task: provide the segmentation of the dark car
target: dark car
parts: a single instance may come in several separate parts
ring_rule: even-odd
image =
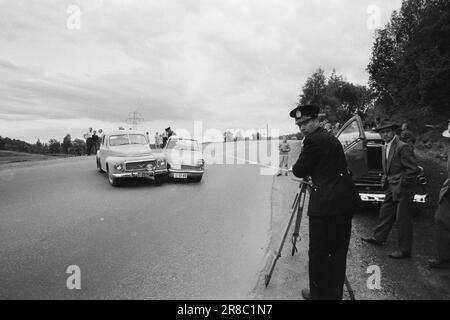
[[[353,176],[353,179],[359,193],[360,197],[363,202],[383,202],[385,197],[382,187],[383,170],[382,165],[382,147],[384,142],[378,133],[364,130],[360,116],[354,116],[347,122],[342,127],[336,135],[343,146],[347,161]],[[427,179],[423,168],[419,166],[420,172],[417,178],[417,189],[414,198],[414,202],[421,203],[428,203],[428,196],[426,190]]]

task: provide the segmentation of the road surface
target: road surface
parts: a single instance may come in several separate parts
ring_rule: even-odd
[[[256,284],[264,258],[270,226],[270,196],[273,177],[260,174],[260,166],[252,164],[230,165],[208,164],[202,183],[181,183],[173,182],[157,185],[148,180],[133,180],[118,188],[110,186],[105,175],[96,171],[95,158],[91,156],[40,162],[27,167],[0,169],[0,299],[246,299]],[[68,266],[79,266],[81,273],[81,290],[68,290],[66,283],[71,274],[66,273]]]

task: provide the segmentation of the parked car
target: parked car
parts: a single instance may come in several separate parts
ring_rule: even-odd
[[[342,127],[336,134],[344,149],[348,164],[353,176],[353,179],[359,193],[360,197],[363,202],[383,202],[385,198],[384,192],[382,189],[382,179],[383,175],[382,160],[382,147],[384,143],[379,134],[372,131],[365,131],[360,116],[354,116],[346,123]],[[428,180],[425,175],[423,167],[420,167],[420,172],[417,178],[417,191],[414,197],[414,202],[421,203],[428,203],[428,197],[426,187]]]
[[[97,167],[99,171],[107,173],[108,179],[111,185],[115,186],[119,185],[123,178],[151,178],[161,182],[168,175],[167,162],[163,154],[153,152],[150,147],[150,144],[145,133],[133,130],[126,131],[122,130],[118,131],[109,133],[102,136],[100,146],[96,156]]]
[[[163,150],[166,160],[167,158],[169,177],[177,179],[190,179],[197,182],[201,182],[205,169],[205,162],[197,140],[189,138],[185,138],[177,136],[171,136],[168,140]]]

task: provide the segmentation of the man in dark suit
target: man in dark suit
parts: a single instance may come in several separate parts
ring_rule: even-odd
[[[428,261],[429,267],[437,269],[450,269],[450,152],[447,161],[447,177],[440,191],[439,198],[439,204],[435,214],[436,237],[438,254],[437,257]],[[450,139],[450,119],[449,121],[448,129],[443,132],[443,136]]]
[[[404,142],[400,141],[399,137],[394,132],[399,126],[387,120],[383,120],[375,131],[379,132],[385,144],[382,150],[383,180],[383,188],[385,191],[385,199],[380,208],[379,221],[373,232],[373,237],[369,238],[362,238],[363,241],[380,246],[386,241],[391,230],[395,222],[397,222],[398,232],[398,249],[390,254],[389,257],[396,259],[410,258],[411,254],[413,236],[412,221],[414,188],[419,170],[413,150],[412,146]]]
[[[342,146],[338,139],[321,127],[318,119],[319,107],[312,105],[302,105],[291,111],[290,116],[294,118],[304,136],[302,151],[297,162],[293,167],[293,173],[296,177],[303,178],[311,177],[312,183],[308,212],[309,220],[309,272],[310,290],[303,289],[302,294],[305,299],[342,299],[346,268],[346,260],[351,231],[351,219],[356,209],[359,197],[354,186],[347,164]]]

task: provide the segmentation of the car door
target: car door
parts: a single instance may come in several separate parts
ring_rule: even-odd
[[[366,138],[362,122],[360,117],[356,115],[346,122],[339,131],[336,136],[342,144],[349,168],[352,172],[354,180],[368,173]]]

